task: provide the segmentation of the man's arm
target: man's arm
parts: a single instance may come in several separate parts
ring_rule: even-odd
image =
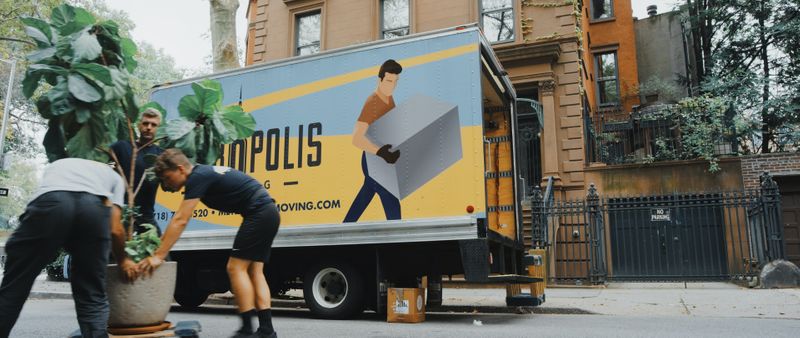
[[[161,265],[171,249],[177,241],[184,230],[193,213],[194,209],[199,202],[199,197],[193,199],[183,200],[178,209],[169,223],[161,240],[161,244],[152,256],[140,262],[139,267],[145,275],[149,275],[157,268]]]
[[[125,251],[126,233],[121,222],[122,214],[121,208],[116,205],[111,205],[111,217],[110,222],[112,241],[112,252],[119,266],[124,279],[128,281],[134,280],[137,276],[136,265],[127,255]],[[109,204],[111,203],[107,200],[106,200]]]
[[[376,154],[379,148],[378,146],[373,143],[366,137],[366,133],[369,126],[366,122],[358,121],[355,124],[353,134],[353,145],[367,152],[372,154]]]

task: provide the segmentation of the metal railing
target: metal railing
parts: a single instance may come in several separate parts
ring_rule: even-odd
[[[548,247],[550,252],[550,282],[562,284],[599,284],[611,280],[667,281],[722,280],[755,278],[764,264],[779,258],[785,258],[780,208],[780,196],[774,182],[766,172],[762,177],[762,189],[751,191],[671,194],[662,195],[602,197],[592,185],[584,199],[556,201],[545,207],[543,194],[535,194],[532,198],[532,246],[537,247]]]
[[[674,105],[657,105],[643,108],[638,108],[631,112],[616,111],[604,112],[598,112],[593,115],[584,114],[587,136],[586,140],[588,152],[587,161],[611,164],[642,163],[687,159],[694,159],[698,156],[687,149],[682,142],[682,121],[676,115],[671,113]],[[737,153],[737,142],[721,135],[714,146],[714,152],[718,155],[729,155]]]

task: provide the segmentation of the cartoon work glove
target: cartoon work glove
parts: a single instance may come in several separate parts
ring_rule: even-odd
[[[384,159],[387,163],[392,164],[393,164],[399,159],[400,155],[400,151],[398,150],[397,150],[393,152],[389,150],[392,146],[391,144],[386,144],[379,149],[376,154],[377,155]]]

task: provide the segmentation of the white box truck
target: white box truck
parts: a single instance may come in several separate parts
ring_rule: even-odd
[[[526,265],[535,260],[524,250],[515,146],[515,93],[509,79],[477,27],[468,26],[408,36],[246,67],[209,76],[222,84],[226,104],[239,104],[257,120],[257,130],[252,136],[224,147],[217,164],[242,170],[263,183],[277,203],[283,219],[265,272],[273,293],[302,288],[307,305],[315,315],[326,318],[345,318],[368,308],[385,313],[388,287],[416,287],[422,277],[427,277],[428,305],[440,304],[442,275],[457,275],[472,283],[529,283],[542,280],[527,276]],[[209,294],[229,291],[225,265],[240,220],[238,215],[223,214],[200,205],[170,256],[180,264],[175,299],[183,306],[191,307],[201,305]],[[192,79],[155,87],[150,97],[175,115],[181,97],[190,93]],[[182,199],[180,193],[158,192],[155,216],[163,228]],[[390,145],[381,157],[358,143],[359,124],[363,135],[376,146]],[[542,297],[508,297],[509,303],[537,305],[543,301]],[[384,66],[392,60],[402,68]],[[386,159],[399,154],[393,163]]]

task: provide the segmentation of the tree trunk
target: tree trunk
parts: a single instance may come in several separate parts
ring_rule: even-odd
[[[210,0],[210,22],[212,41],[213,71],[217,72],[240,67],[238,56],[238,51],[236,35],[236,12],[239,6],[238,0]]]
[[[770,143],[774,143],[775,136],[773,132],[775,128],[775,120],[770,112],[768,103],[770,98],[770,78],[769,80],[770,70],[766,36],[766,32],[765,22],[766,10],[762,1],[758,14],[758,20],[760,51],[760,56],[763,67],[762,109],[761,113],[762,117],[762,132],[763,138],[762,149],[762,153],[771,153]]]

